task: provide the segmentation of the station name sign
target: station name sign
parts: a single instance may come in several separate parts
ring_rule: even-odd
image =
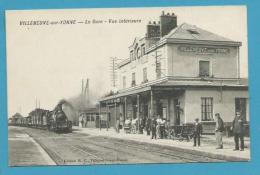
[[[231,51],[230,50],[229,48],[219,48],[207,47],[191,46],[180,46],[178,47],[179,51],[183,52],[187,52],[201,54],[227,54]]]
[[[120,103],[121,101],[121,99],[119,98],[115,98],[117,99],[113,99],[106,101],[107,106],[108,105],[114,105],[116,103]]]

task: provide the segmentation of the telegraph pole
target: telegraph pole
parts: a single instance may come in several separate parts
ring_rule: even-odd
[[[84,90],[84,79],[82,79],[82,86],[81,93],[83,96]]]
[[[87,103],[88,106],[90,102],[90,95],[89,86],[90,82],[88,77],[86,80],[86,81],[82,78],[81,93],[81,99],[82,103]]]
[[[89,97],[89,80],[87,77],[86,82],[84,89],[84,97],[87,103],[88,104],[89,104],[89,100],[90,102]]]
[[[112,88],[115,88],[116,86],[117,77],[116,73],[117,65],[117,58],[115,57],[110,57],[110,63],[111,61],[110,66],[111,76],[110,74],[111,78],[111,82]]]

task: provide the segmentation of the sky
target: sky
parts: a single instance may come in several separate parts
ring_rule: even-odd
[[[6,11],[7,68],[8,102],[8,117],[18,112],[25,116],[36,107],[36,98],[40,103],[41,108],[52,110],[60,99],[67,99],[78,95],[81,91],[81,84],[82,78],[90,80],[90,91],[99,96],[104,94],[111,89],[110,68],[110,57],[116,57],[119,59],[125,59],[129,57],[128,47],[133,43],[135,37],[145,37],[146,27],[149,21],[159,21],[159,17],[163,11],[176,14],[178,18],[178,26],[184,22],[195,25],[201,28],[233,40],[243,42],[240,51],[240,55],[241,77],[248,77],[247,31],[246,6],[207,6],[205,7],[166,7],[150,8],[86,9],[46,10],[28,10]],[[75,20],[78,22],[92,21],[93,19],[106,21],[112,20],[126,19],[141,20],[141,23],[123,23],[83,24],[79,23],[75,25],[71,24],[43,25],[20,25],[21,21],[43,20],[48,21]]]

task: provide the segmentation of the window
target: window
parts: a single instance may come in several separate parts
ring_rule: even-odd
[[[247,118],[246,113],[247,113],[246,110],[247,102],[247,98],[235,98],[235,112],[240,112],[243,119],[246,121]]]
[[[123,88],[126,88],[126,76],[123,76]]]
[[[211,97],[206,97],[204,98],[205,97],[201,98],[201,120],[204,121],[212,121],[213,119],[213,98]]]
[[[187,31],[191,34],[199,34],[199,32],[195,29],[187,29]]]
[[[199,61],[199,76],[208,77],[210,73],[209,68],[210,62],[208,61]]]
[[[143,68],[143,82],[147,82],[148,81],[147,76],[147,68]]]
[[[145,45],[142,45],[141,48],[141,56],[145,55]]]
[[[134,86],[136,85],[135,74],[135,73],[132,73],[132,84],[131,82],[132,86]]]
[[[141,56],[141,53],[140,48],[137,48],[137,58],[138,60]]]
[[[94,115],[91,115],[91,121],[95,121],[95,119]]]

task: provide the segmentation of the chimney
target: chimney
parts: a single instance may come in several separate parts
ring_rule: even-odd
[[[160,24],[155,21],[151,22],[151,20],[147,25],[147,31],[146,36],[147,38],[151,38],[160,37]]]
[[[170,13],[165,14],[164,10],[163,12],[162,10],[162,15],[160,17],[160,36],[162,37],[166,35],[173,29],[177,27],[177,17],[174,13],[170,14]]]

